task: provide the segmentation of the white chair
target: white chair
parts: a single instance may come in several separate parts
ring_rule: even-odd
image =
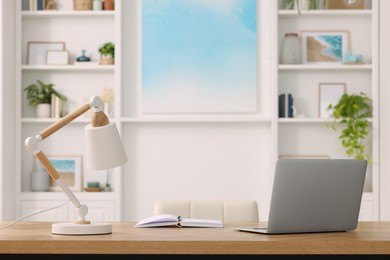
[[[165,200],[157,200],[154,206],[154,215],[165,214],[171,214],[180,216],[186,218],[211,219],[218,219],[224,222],[257,222],[259,221],[257,201],[251,200],[206,200],[208,199],[200,200]]]

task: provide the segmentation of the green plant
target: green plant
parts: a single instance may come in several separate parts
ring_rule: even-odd
[[[45,83],[39,80],[37,80],[37,84],[32,84],[24,88],[24,91],[28,92],[27,93],[27,98],[29,102],[28,104],[32,106],[36,106],[36,105],[44,103],[49,104],[51,103],[51,97],[53,93],[55,95],[63,101],[67,101],[67,97],[60,93],[54,89],[54,85],[50,83],[49,84],[45,84]]]
[[[113,58],[115,54],[115,47],[114,43],[110,42],[108,42],[104,43],[99,49],[99,54],[100,52],[101,56],[106,55],[111,55]]]
[[[281,2],[280,9],[287,10],[293,10],[295,7],[300,15],[301,10],[302,0],[282,0]],[[317,0],[306,0],[307,8],[308,10],[312,10],[319,9],[320,5],[319,1]]]
[[[337,122],[345,126],[341,133],[340,138],[348,156],[357,159],[366,159],[370,162],[370,156],[365,150],[365,144],[364,142],[368,134],[369,123],[368,118],[372,116],[372,111],[371,100],[365,93],[361,92],[358,94],[343,94],[337,104],[328,106],[328,109],[334,117],[334,120],[331,125],[333,130],[337,130],[336,125]]]

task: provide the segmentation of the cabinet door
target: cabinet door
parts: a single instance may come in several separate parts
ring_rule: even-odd
[[[65,201],[49,200],[21,200],[21,216],[25,216],[44,210],[57,206]],[[26,221],[52,221],[56,222],[61,221],[67,221],[67,216],[68,208],[65,204],[64,206],[43,212],[32,216],[27,218]]]
[[[93,222],[106,221],[115,221],[115,202],[113,201],[104,201],[88,200],[84,200],[82,203],[88,206],[88,213],[86,216],[86,220],[89,221]],[[78,219],[77,218],[75,207],[71,204],[69,204],[69,221],[73,221]]]

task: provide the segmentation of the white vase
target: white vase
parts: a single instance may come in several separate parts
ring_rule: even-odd
[[[31,178],[31,186],[32,190],[37,192],[42,191],[48,191],[50,186],[50,176],[46,171],[40,170],[42,171],[36,171],[32,172]]]
[[[51,105],[49,104],[38,104],[36,108],[36,116],[39,118],[49,118],[51,115]]]

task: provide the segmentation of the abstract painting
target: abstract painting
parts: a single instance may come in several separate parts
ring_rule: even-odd
[[[303,61],[305,63],[343,63],[345,53],[349,50],[349,31],[302,31],[301,34]]]
[[[257,7],[256,0],[142,0],[142,113],[252,113],[257,111]]]

